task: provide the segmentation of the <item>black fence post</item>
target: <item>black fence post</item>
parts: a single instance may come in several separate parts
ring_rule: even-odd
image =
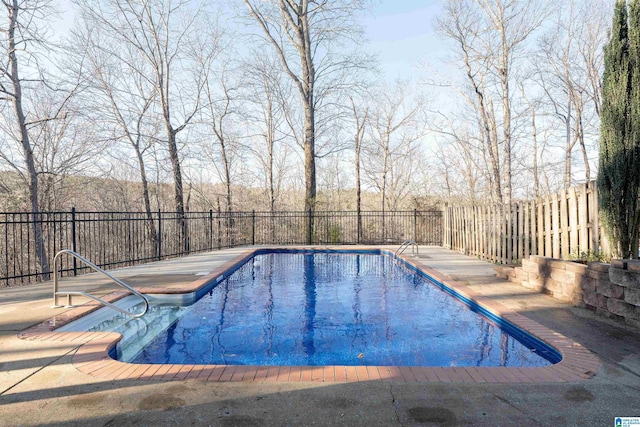
[[[253,210],[252,213],[252,222],[251,235],[251,239],[252,245],[255,245],[255,218],[256,220],[255,210]]]
[[[307,240],[307,244],[312,244],[313,228],[313,220],[312,213],[313,215],[312,209],[308,209],[308,216],[307,220],[308,228],[307,233],[308,231]]]
[[[222,225],[221,220],[221,213],[220,204],[218,201],[217,217],[218,227],[217,238],[219,251],[222,247],[222,242],[221,229]]]
[[[76,232],[76,211],[75,207],[71,207],[71,223],[72,245],[72,251],[77,253]],[[71,257],[73,258],[73,275],[77,277],[77,261],[75,257]]]
[[[413,222],[413,239],[416,244],[417,244],[418,241],[417,236],[417,209],[414,209]]]
[[[226,248],[232,248],[234,243],[233,234],[235,231],[231,229],[233,228],[232,213],[228,209],[222,212],[225,218],[224,224],[225,230]]]
[[[161,260],[162,256],[162,227],[161,212],[162,211],[158,210],[158,230],[157,249],[156,247],[158,260]]]
[[[213,248],[213,211],[211,208],[209,211],[209,248],[207,249],[212,250]]]

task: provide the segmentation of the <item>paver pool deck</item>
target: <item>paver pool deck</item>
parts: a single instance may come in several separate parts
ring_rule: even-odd
[[[63,321],[75,313],[68,309],[51,309],[51,283],[0,289],[0,425],[437,425],[614,425],[614,417],[640,416],[640,331],[496,278],[491,264],[438,247],[420,247],[420,257],[414,260],[443,280],[451,281],[466,294],[515,321],[534,329],[537,335],[558,347],[565,357],[562,362],[545,370],[464,370],[355,368],[351,369],[280,369],[273,371],[245,368],[177,366],[143,367],[108,360],[103,356],[113,341],[113,336],[92,337],[87,345],[87,334],[47,335],[46,321],[54,316]],[[246,252],[249,248],[235,248],[111,271],[136,288],[185,289],[203,280]],[[60,287],[105,294],[117,290],[115,286],[96,274],[64,279]]]

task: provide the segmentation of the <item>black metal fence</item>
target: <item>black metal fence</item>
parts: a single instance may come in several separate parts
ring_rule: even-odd
[[[412,239],[421,245],[441,245],[443,240],[442,211],[405,211],[385,212],[371,211],[361,212],[359,219],[356,212],[331,212],[327,211],[305,212],[188,212],[183,219],[178,214],[169,212],[155,212],[150,217],[144,212],[77,212],[73,209],[68,212],[18,213],[0,213],[0,288],[39,281],[47,277],[35,255],[34,221],[42,225],[44,246],[49,260],[61,249],[72,249],[103,268],[115,268],[217,249],[256,244],[290,245],[295,244],[396,244],[406,239]],[[63,275],[74,275],[84,273],[86,268],[69,257],[63,257],[61,270]]]

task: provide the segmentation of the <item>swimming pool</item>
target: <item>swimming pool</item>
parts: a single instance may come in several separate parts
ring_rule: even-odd
[[[103,320],[91,330],[120,332],[124,337],[117,347],[117,359],[134,363],[298,366],[426,366],[541,367],[560,361],[561,357],[556,350],[417,269],[392,256],[384,255],[379,251],[341,251],[259,250],[243,264],[238,265],[200,291],[198,301],[186,306],[156,304],[143,319],[125,319],[117,315]]]
[[[544,367],[455,367],[383,366],[367,365],[281,366],[194,364],[134,364],[116,360],[116,346],[123,338],[122,334],[114,332],[86,332],[88,328],[111,317],[110,309],[100,309],[94,304],[88,304],[64,311],[19,333],[18,337],[25,340],[60,341],[77,345],[77,351],[73,354],[72,363],[79,373],[106,380],[163,381],[191,380],[221,382],[312,382],[335,383],[373,381],[460,383],[524,383],[535,384],[575,382],[594,377],[601,367],[601,361],[583,345],[502,304],[499,299],[486,296],[483,289],[465,285],[442,272],[450,270],[444,263],[452,263],[451,271],[477,276],[483,283],[487,278],[486,265],[452,251],[435,247],[420,248],[420,257],[398,256],[411,269],[434,278],[436,283],[442,284],[444,290],[455,295],[497,323],[508,328],[512,325],[552,348],[562,359],[558,362]],[[217,251],[149,266],[152,271],[194,275],[191,281],[172,282],[173,278],[160,279],[159,286],[151,286],[137,289],[155,298],[174,302],[178,305],[189,305],[255,255],[265,253],[265,248],[250,247]],[[384,247],[348,246],[305,246],[301,247],[270,247],[266,251],[303,251],[317,249],[341,252],[382,254],[394,256],[393,250]],[[109,302],[135,305],[135,298],[123,298],[123,292],[115,292],[104,297]],[[193,269],[201,260],[211,267]],[[142,278],[147,279],[159,273],[143,273]],[[501,280],[489,283],[491,287],[501,286]],[[151,336],[156,325],[152,322],[148,327]],[[95,316],[103,317],[96,322]]]

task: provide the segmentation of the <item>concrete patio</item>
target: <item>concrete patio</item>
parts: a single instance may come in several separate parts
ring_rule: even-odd
[[[407,383],[393,380],[340,383],[299,382],[293,383],[178,381],[106,380],[82,373],[71,363],[79,343],[60,341],[20,340],[17,333],[60,313],[51,309],[51,283],[0,289],[0,425],[256,425],[444,425],[552,425],[599,426],[614,425],[614,417],[640,415],[640,332],[582,309],[573,307],[496,278],[491,264],[437,247],[421,247],[422,263],[447,276],[588,348],[601,360],[600,370],[592,378],[573,382],[532,384],[486,384]],[[193,282],[199,273],[209,272],[233,259],[246,248],[236,248],[116,270],[116,275],[135,287],[166,287]],[[92,274],[63,280],[63,286],[103,294],[116,289],[107,281]]]

